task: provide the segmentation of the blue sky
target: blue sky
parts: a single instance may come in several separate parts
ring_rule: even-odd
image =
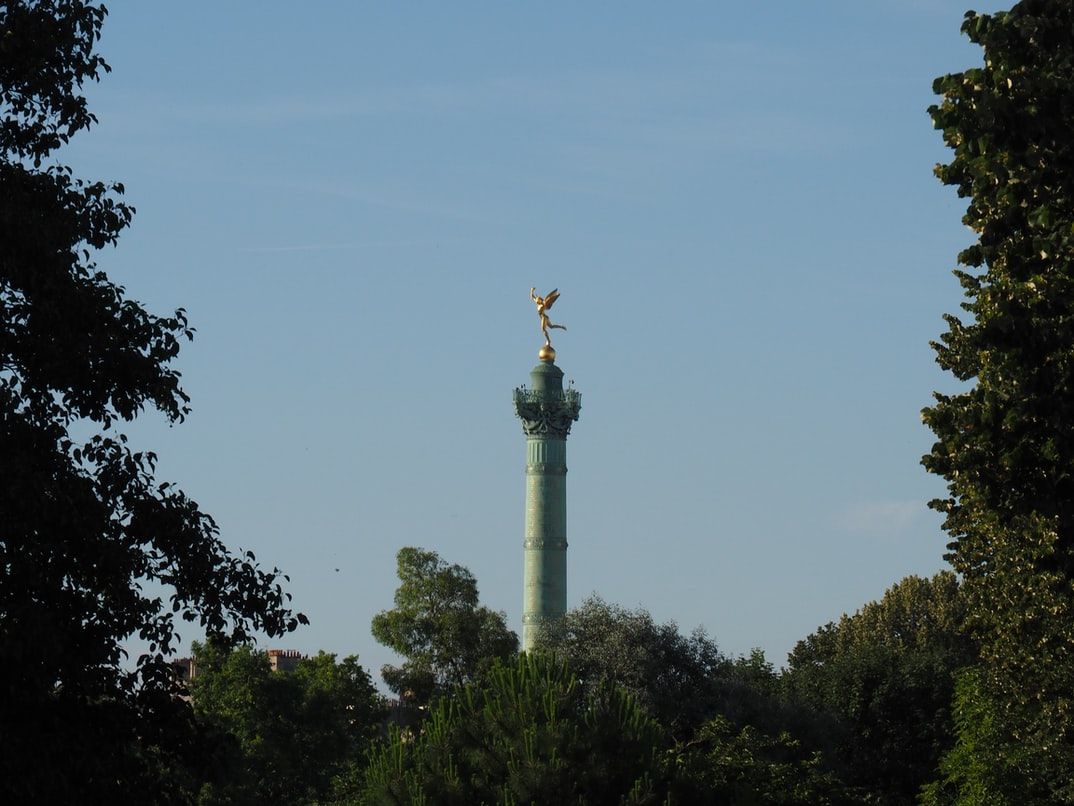
[[[395,552],[405,544],[429,547],[476,573],[484,600],[520,628],[524,445],[509,393],[527,380],[541,342],[528,288],[559,288],[557,362],[583,393],[583,413],[569,441],[569,604],[592,594],[709,632],[729,654],[761,647],[778,666],[797,638],[874,598],[906,574],[939,571],[946,540],[924,502],[944,491],[918,464],[932,442],[918,415],[933,390],[955,388],[936,368],[929,345],[961,298],[950,268],[972,235],[959,223],[964,204],[930,173],[946,153],[927,116],[933,77],[978,63],[980,55],[958,34],[965,0],[819,3],[180,3],[112,2],[100,50],[115,70],[88,93],[101,124],[69,146],[63,158],[85,177],[122,181],[137,212],[133,226],[99,262],[134,297],[161,314],[183,305],[199,333],[178,360],[195,413],[176,429],[149,415],[130,430],[134,441],[158,451],[160,476],[177,482],[220,522],[224,541],[290,573],[295,601],[313,623],[279,645],[357,654],[373,670],[392,657],[370,638],[369,619],[392,603]]]

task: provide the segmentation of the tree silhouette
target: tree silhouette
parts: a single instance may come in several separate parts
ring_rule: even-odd
[[[133,790],[148,802],[183,798],[164,773],[197,753],[189,707],[178,698],[168,657],[176,645],[175,619],[193,622],[204,632],[240,641],[256,629],[279,635],[305,619],[290,612],[276,570],[260,571],[252,555],[234,556],[221,543],[215,523],[183,491],[154,479],[155,454],[133,451],[115,427],[150,408],[179,423],[190,410],[172,361],[192,331],[182,310],[161,318],[148,312],[95,266],[94,252],[115,243],[135,210],[121,201],[123,185],[79,180],[53,157],[56,150],[96,122],[81,92],[84,83],[97,80],[109,67],[94,50],[105,14],[103,6],[72,0],[26,0],[0,4],[0,522],[0,719],[6,750],[0,757],[0,791],[6,802],[126,802]],[[124,666],[121,642],[134,634],[149,646],[132,670]]]

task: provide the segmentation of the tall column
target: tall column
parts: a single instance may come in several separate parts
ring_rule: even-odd
[[[566,440],[573,422],[579,418],[580,394],[572,389],[563,390],[563,372],[554,364],[555,352],[548,346],[540,352],[541,362],[530,372],[531,386],[517,388],[514,393],[515,412],[521,420],[526,440],[526,492],[523,596],[523,651],[531,651],[543,627],[563,616],[566,610]]]

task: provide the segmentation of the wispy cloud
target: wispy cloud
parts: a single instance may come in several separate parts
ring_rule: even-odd
[[[569,69],[479,77],[462,80],[444,79],[387,85],[357,86],[347,91],[304,94],[270,91],[258,97],[211,103],[195,96],[114,96],[108,114],[128,127],[154,125],[167,129],[177,124],[277,128],[322,126],[327,132],[350,122],[382,119],[415,122],[493,113],[497,118],[539,122],[538,132],[562,127],[605,148],[609,141],[635,145],[639,149],[696,147],[750,150],[790,150],[794,152],[822,147],[837,148],[845,135],[839,121],[795,102],[824,69],[823,61],[809,51],[749,42],[720,41],[705,43],[686,52],[667,53],[643,65],[605,69]]]
[[[878,500],[852,503],[844,507],[835,514],[835,524],[843,531],[864,535],[878,537],[899,534],[923,522],[929,511],[922,500]]]
[[[736,160],[758,161],[774,155],[805,156],[845,149],[852,136],[840,120],[805,102],[807,84],[823,73],[824,60],[807,50],[723,40],[653,55],[640,63],[610,67],[564,67],[502,75],[436,76],[390,84],[356,82],[342,91],[314,90],[304,95],[266,85],[255,96],[209,101],[189,90],[174,90],[168,95],[129,93],[103,98],[102,126],[109,134],[103,146],[126,159],[140,151],[154,178],[205,188],[226,187],[229,193],[251,190],[305,204],[326,196],[331,204],[374,209],[406,217],[488,228],[505,224],[504,198],[521,198],[533,191],[549,196],[580,196],[649,205],[687,176]],[[296,252],[363,248],[367,243],[322,243],[301,237],[298,243],[252,249]],[[224,159],[235,139],[252,144],[239,161]],[[494,121],[494,125],[474,128],[473,121]]]
[[[384,239],[342,243],[279,245],[269,245],[242,247],[237,247],[234,251],[240,253],[265,253],[306,252],[361,249],[388,246],[413,246],[427,244],[438,244],[446,241],[442,239],[432,240],[410,239]],[[452,243],[470,239],[451,239]]]

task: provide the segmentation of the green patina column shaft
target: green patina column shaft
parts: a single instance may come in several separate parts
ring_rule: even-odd
[[[580,394],[572,389],[563,390],[563,373],[553,362],[553,358],[543,360],[530,372],[531,386],[516,389],[514,395],[515,412],[522,422],[526,443],[526,498],[524,554],[523,625],[522,647],[524,651],[532,651],[538,634],[545,625],[563,616],[566,610],[566,440],[573,422],[579,418]]]

